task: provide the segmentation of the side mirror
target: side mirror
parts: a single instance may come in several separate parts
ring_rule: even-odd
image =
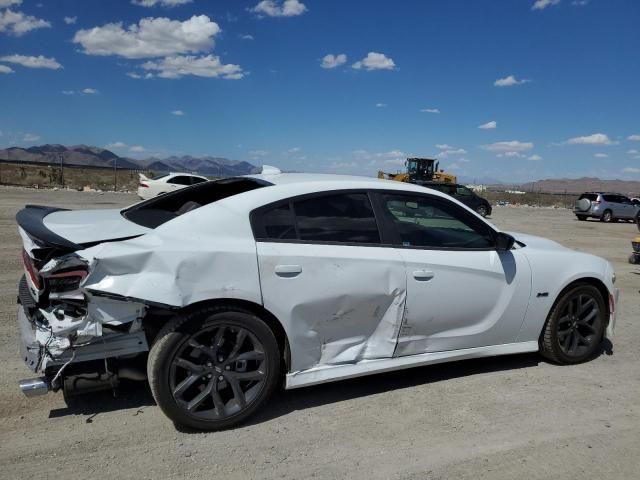
[[[497,251],[506,251],[511,250],[515,242],[514,237],[503,232],[498,232],[495,238],[495,247]]]

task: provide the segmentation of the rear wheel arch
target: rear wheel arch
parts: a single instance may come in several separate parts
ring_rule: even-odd
[[[264,321],[273,333],[276,339],[281,356],[284,371],[288,373],[290,364],[290,350],[288,337],[282,323],[278,320],[276,316],[259,304],[246,300],[227,298],[221,298],[219,299],[203,300],[173,311],[168,315],[147,315],[143,321],[146,330],[154,337],[166,323],[177,316],[185,316],[195,311],[209,307],[219,307],[227,309],[231,311],[243,311],[254,315]],[[149,344],[153,342],[151,338]]]

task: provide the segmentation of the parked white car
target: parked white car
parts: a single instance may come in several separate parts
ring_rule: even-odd
[[[200,183],[208,181],[206,177],[201,176],[188,173],[173,172],[160,175],[150,179],[143,174],[139,173],[140,180],[137,192],[139,198],[144,200],[155,197],[159,195],[167,193]]]
[[[599,352],[602,339],[613,334],[618,293],[612,266],[602,258],[565,248],[550,240],[517,233],[505,233],[448,195],[415,185],[378,179],[330,175],[282,174],[272,168],[265,174],[208,182],[133,205],[122,210],[73,211],[28,205],[16,215],[24,245],[25,275],[20,282],[18,315],[22,339],[22,358],[41,377],[20,382],[27,396],[64,389],[66,395],[115,386],[119,378],[148,379],[156,402],[174,423],[212,431],[235,425],[265,405],[272,391],[283,382],[286,389],[447,361],[537,351],[556,364],[572,364],[588,360]]]

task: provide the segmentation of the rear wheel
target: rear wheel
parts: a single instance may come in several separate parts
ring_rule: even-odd
[[[160,332],[149,354],[148,367],[149,382],[156,402],[164,412],[174,423],[195,429],[214,431],[234,426],[253,414],[271,395],[280,378],[280,354],[274,334],[263,321],[248,311],[215,307],[208,307],[169,322]]]
[[[573,364],[582,362],[590,358],[599,347],[603,336],[607,311],[603,297],[597,288],[588,284],[577,284],[561,294],[551,311],[543,329],[540,339],[540,351],[543,356],[559,364]]]
[[[631,264],[638,264],[639,262],[639,256],[633,253],[628,257],[628,262]]]
[[[612,213],[610,210],[606,210],[602,215],[600,219],[603,222],[608,223],[612,221],[613,219]]]
[[[587,217],[588,216],[582,215],[577,215],[577,219],[580,221],[586,221]]]
[[[476,208],[476,212],[483,217],[486,217],[488,213],[488,210],[486,206],[485,205],[481,205]]]

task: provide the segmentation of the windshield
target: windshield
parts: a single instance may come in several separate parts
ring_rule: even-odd
[[[273,184],[263,180],[244,177],[237,177],[214,181],[204,182],[188,187],[141,202],[122,211],[122,215],[129,221],[148,228],[154,228],[170,220],[200,207],[228,197]]]

